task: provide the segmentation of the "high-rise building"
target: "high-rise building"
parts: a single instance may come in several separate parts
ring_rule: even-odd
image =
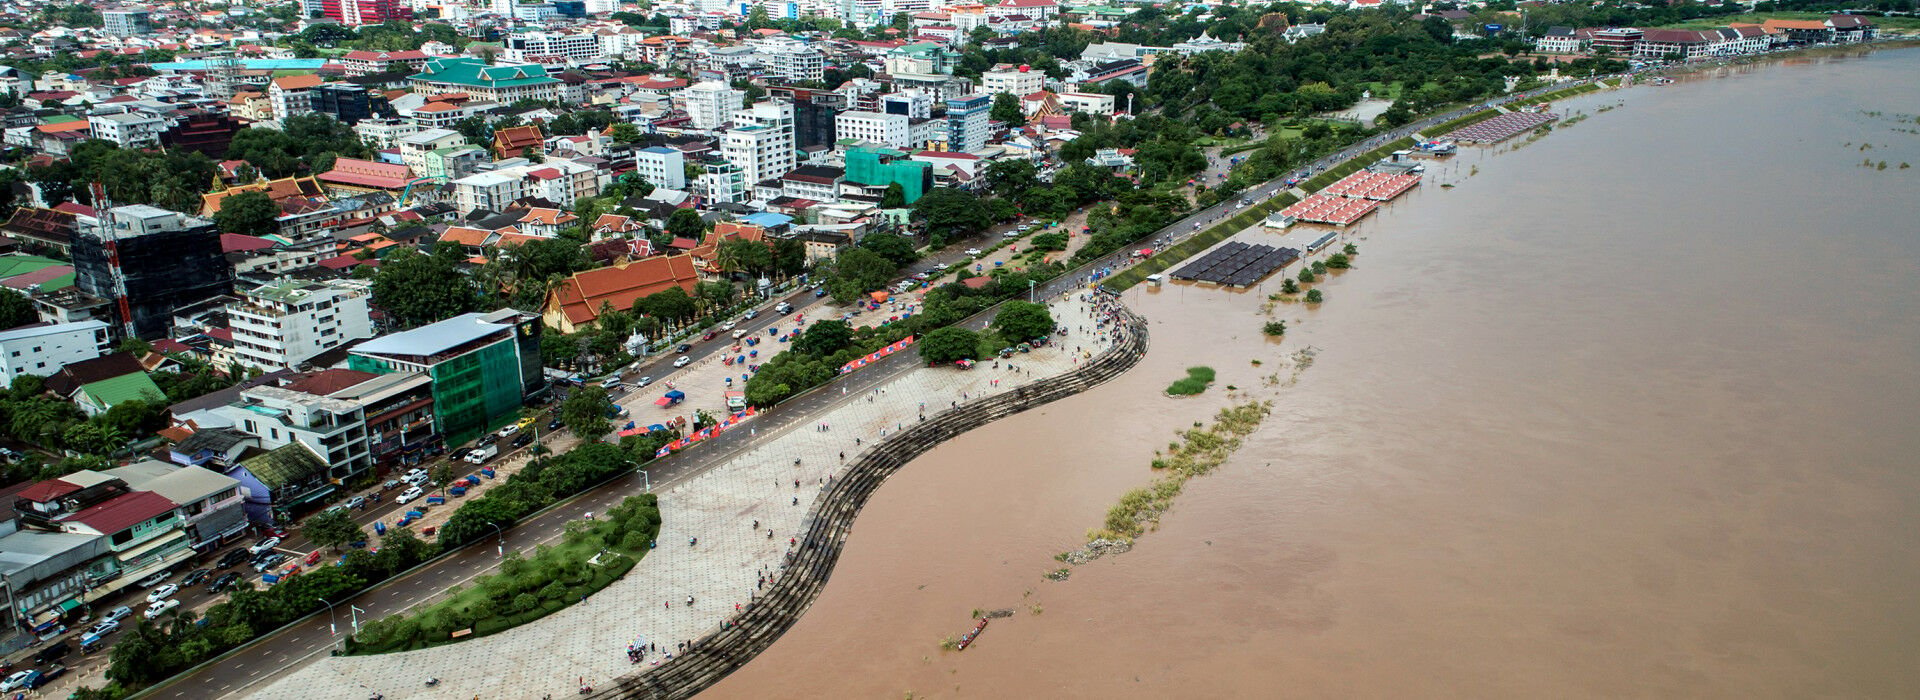
[[[794,111],[795,139],[797,148],[831,145],[837,139],[836,130],[837,115],[848,108],[847,97],[835,92],[776,86],[769,89],[769,95],[777,99],[784,99],[792,103]]]
[[[526,400],[546,391],[540,355],[540,317],[508,309],[485,313],[470,313],[404,332],[385,335],[362,343],[349,350],[349,368],[373,373],[422,372],[432,377],[436,425],[447,444],[461,444],[512,419]]]
[[[411,18],[411,10],[401,0],[320,0],[320,8],[323,15],[349,27],[380,23],[392,20],[403,20]]]
[[[983,91],[989,94],[1011,94],[1017,97],[1022,97],[1040,91],[1044,88],[1045,74],[1026,65],[1001,64],[982,73],[981,78]]]
[[[142,9],[114,9],[101,11],[102,27],[106,33],[116,36],[137,36],[153,33],[150,11]]]
[[[766,43],[757,50],[765,77],[791,83],[824,79],[825,57],[820,51],[799,40],[788,39]]]
[[[92,226],[82,227],[74,238],[71,249],[76,275],[75,286],[83,293],[107,301],[106,318],[120,337],[158,338],[167,332],[174,309],[230,292],[234,273],[223,254],[218,231],[210,221],[147,205],[125,205],[103,211]]]
[[[293,368],[314,356],[353,340],[368,338],[373,336],[368,306],[368,291],[363,282],[322,283],[287,279],[242,292],[239,302],[226,307],[232,332],[234,357],[243,365],[268,371]]]
[[[273,107],[274,119],[283,122],[292,117],[306,114],[312,111],[312,90],[322,84],[323,80],[320,76],[313,74],[284,76],[273,79],[268,88],[268,95]]]
[[[733,127],[723,136],[721,146],[722,156],[740,166],[749,186],[781,176],[794,168],[795,160],[793,104],[760,101],[750,108],[734,112],[732,118]]]
[[[906,115],[859,111],[849,111],[838,114],[836,120],[836,139],[853,139],[902,149],[919,148],[924,144],[911,144],[910,118]]]
[[[394,112],[384,96],[372,93],[363,86],[345,83],[318,85],[308,92],[312,111],[329,115],[348,126],[357,125],[361,121],[378,117],[394,117]]]
[[[635,172],[642,178],[658,187],[679,190],[685,189],[686,185],[684,154],[675,149],[655,146],[638,150],[635,154],[636,168]]]
[[[683,108],[689,115],[692,129],[716,130],[725,124],[728,118],[742,103],[744,92],[719,81],[704,81],[682,90],[679,95],[683,102]]]
[[[987,141],[989,116],[992,100],[988,94],[978,93],[948,100],[947,119],[947,136],[949,150],[976,153],[984,149]]]

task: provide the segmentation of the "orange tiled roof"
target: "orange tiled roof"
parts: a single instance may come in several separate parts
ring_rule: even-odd
[[[578,325],[593,323],[604,304],[622,310],[630,309],[636,300],[675,285],[691,293],[699,279],[692,257],[685,255],[652,257],[574,274],[560,283],[549,295],[548,309],[556,308],[572,323]]]

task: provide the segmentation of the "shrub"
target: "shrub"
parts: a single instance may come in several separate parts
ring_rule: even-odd
[[[1309,291],[1305,297],[1305,302],[1312,304],[1317,304],[1323,302],[1324,297],[1321,291],[1317,289]]]
[[[1186,377],[1171,384],[1166,390],[1168,394],[1177,396],[1194,395],[1204,392],[1207,387],[1215,379],[1215,372],[1211,367],[1197,366],[1188,368]]]
[[[1273,321],[1265,324],[1262,330],[1265,335],[1270,336],[1280,336],[1284,335],[1286,329],[1283,321]]]

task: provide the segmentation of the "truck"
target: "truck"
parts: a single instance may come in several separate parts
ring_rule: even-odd
[[[727,407],[731,410],[743,410],[748,406],[743,391],[726,391],[724,394]]]
[[[476,448],[468,453],[463,459],[472,464],[483,464],[495,456],[500,452],[497,444],[491,444]]]

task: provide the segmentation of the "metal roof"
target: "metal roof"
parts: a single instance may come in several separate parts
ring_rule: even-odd
[[[491,323],[485,320],[486,314],[476,312],[463,315],[411,330],[387,335],[368,340],[353,349],[353,354],[428,356],[483,338],[490,334],[512,329],[510,324]]]

